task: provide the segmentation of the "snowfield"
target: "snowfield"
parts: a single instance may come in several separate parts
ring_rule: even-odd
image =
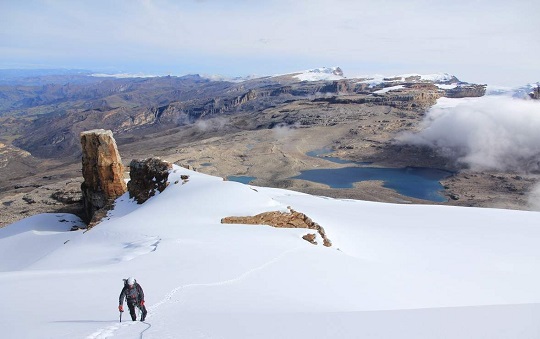
[[[75,216],[64,214],[44,214],[32,217],[0,229],[0,288],[2,292],[0,318],[3,338],[396,338],[540,338],[540,212],[418,205],[399,205],[319,197],[286,190],[249,186],[194,172],[175,166],[167,190],[138,206],[126,194],[117,200],[116,207],[105,220],[89,231],[68,231],[72,226],[82,224]],[[287,206],[306,214],[323,227],[334,246],[311,245],[301,237],[312,230],[300,229],[279,229],[266,226],[220,224],[221,217],[244,216],[275,210],[286,211]],[[117,307],[123,279],[133,275],[144,289],[149,313],[146,322],[132,322],[126,312],[120,324]],[[189,175],[189,181],[182,183],[181,174]]]

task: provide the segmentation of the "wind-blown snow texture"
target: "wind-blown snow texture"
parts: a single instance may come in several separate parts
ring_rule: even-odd
[[[0,288],[2,292],[0,318],[3,338],[410,338],[540,338],[540,214],[536,212],[415,205],[398,205],[318,197],[285,190],[249,186],[190,171],[175,166],[167,190],[138,206],[125,195],[117,200],[116,207],[103,222],[87,232],[67,230],[81,222],[67,214],[43,214],[23,220],[0,230]],[[266,226],[219,224],[224,216],[253,215],[264,211],[285,210],[287,206],[304,213],[324,227],[334,247],[313,246],[300,237],[308,232],[304,229],[278,229]],[[144,323],[118,320],[117,302],[124,277],[135,276],[144,289],[149,315]],[[190,175],[188,183],[182,183],[181,174]]]

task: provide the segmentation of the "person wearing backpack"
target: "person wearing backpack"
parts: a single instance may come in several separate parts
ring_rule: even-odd
[[[142,288],[133,277],[127,278],[129,279],[124,279],[124,286],[120,294],[119,299],[119,311],[123,313],[123,303],[125,298],[127,303],[132,320],[136,321],[135,307],[138,307],[142,311],[141,321],[145,320],[147,313],[146,306],[145,308],[144,293]]]

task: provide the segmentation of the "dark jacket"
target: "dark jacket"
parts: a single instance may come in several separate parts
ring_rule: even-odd
[[[122,305],[124,301],[125,297],[127,302],[129,304],[137,304],[141,303],[139,302],[144,300],[144,294],[143,290],[140,285],[139,285],[136,281],[131,289],[127,283],[123,288],[120,294],[119,299],[119,304]]]

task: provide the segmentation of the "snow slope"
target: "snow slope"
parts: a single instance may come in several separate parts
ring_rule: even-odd
[[[369,338],[540,338],[540,213],[519,211],[419,205],[399,205],[325,198],[284,190],[249,186],[190,171],[175,166],[167,190],[139,206],[125,196],[119,197],[115,208],[103,222],[87,232],[66,230],[79,223],[74,216],[62,214],[45,214],[26,219],[0,230],[0,289],[3,293],[0,320],[2,338]],[[278,229],[266,226],[221,224],[220,219],[227,216],[252,215],[265,211],[286,210],[288,206],[306,214],[323,227],[334,246],[313,245],[300,238],[309,231],[303,229]],[[118,322],[117,300],[124,277],[135,276],[144,289],[149,313],[146,323],[126,321],[129,316],[125,313],[123,323]],[[180,174],[190,175],[188,183],[181,183]]]

